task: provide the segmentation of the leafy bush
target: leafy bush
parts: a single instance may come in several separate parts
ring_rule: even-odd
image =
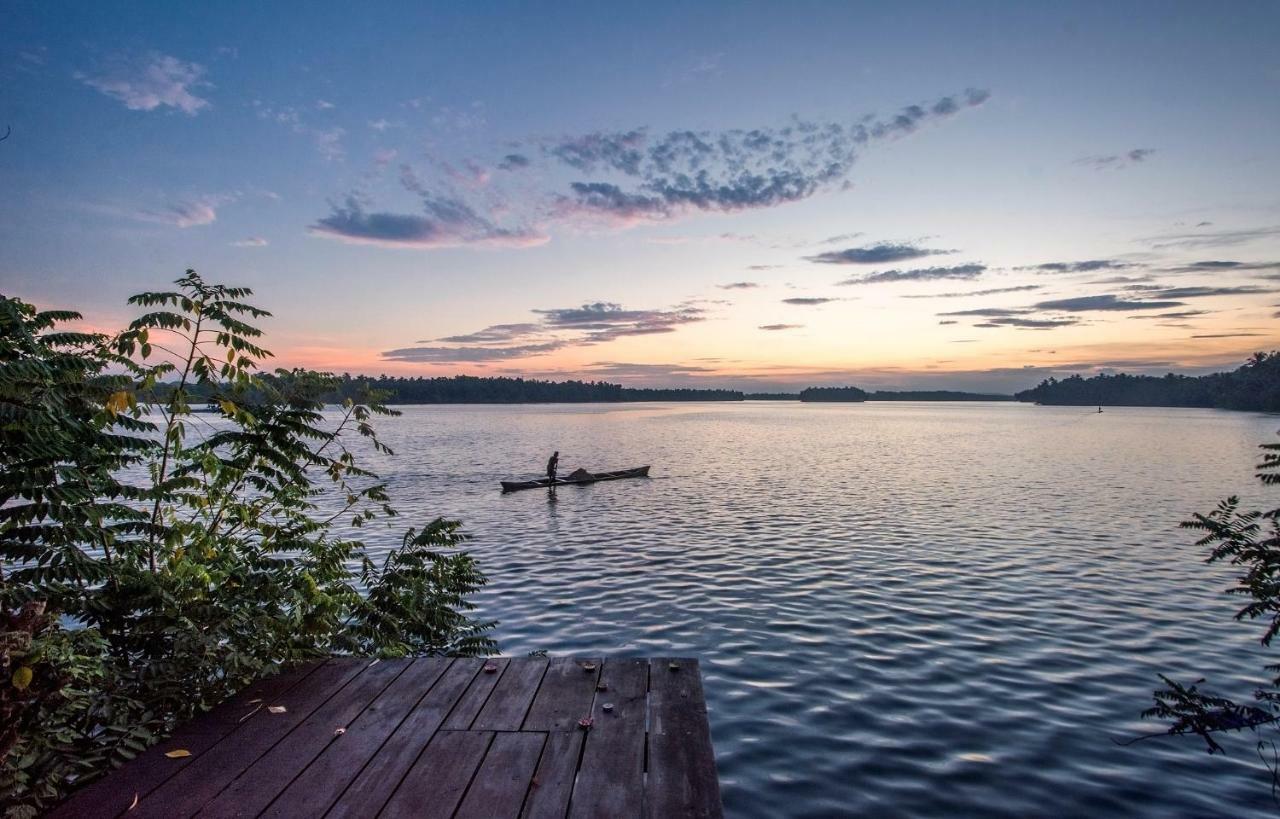
[[[1181,526],[1205,533],[1197,545],[1211,548],[1207,563],[1227,562],[1243,570],[1230,592],[1248,599],[1234,616],[1238,621],[1262,619],[1267,623],[1260,643],[1269,648],[1280,630],[1280,510],[1241,512],[1239,499],[1233,495],[1208,514],[1197,514]],[[1200,737],[1210,755],[1225,751],[1216,737],[1224,732],[1257,731],[1268,725],[1280,725],[1280,663],[1266,667],[1274,676],[1269,687],[1254,691],[1254,704],[1239,704],[1200,688],[1204,679],[1188,686],[1161,675],[1165,687],[1155,692],[1155,706],[1143,712],[1143,717],[1169,720],[1168,734],[1180,735],[1191,734]],[[1263,444],[1264,458],[1258,469],[1258,480],[1267,485],[1280,485],[1280,444]],[[1273,794],[1280,786],[1280,755],[1274,742],[1262,739],[1257,744],[1258,754],[1272,774]]]
[[[7,816],[33,815],[79,784],[126,760],[186,719],[288,663],[333,653],[389,656],[492,653],[491,624],[470,619],[468,596],[484,584],[455,521],[436,520],[406,533],[398,547],[378,563],[362,541],[341,534],[395,516],[384,485],[357,461],[353,445],[390,454],[372,426],[372,416],[392,414],[372,392],[345,401],[335,422],[324,415],[322,397],[335,389],[334,376],[297,369],[259,373],[259,362],[270,356],[251,321],[269,314],[244,302],[250,290],[208,284],[190,270],[172,291],[140,294],[129,301],[147,311],[116,336],[70,332],[59,326],[80,316],[67,311],[40,311],[16,299],[0,297],[0,667],[0,782]]]

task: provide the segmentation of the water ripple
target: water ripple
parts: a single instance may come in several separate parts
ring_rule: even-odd
[[[1247,739],[1230,756],[1209,758],[1193,743],[1157,741],[1121,748],[1111,740],[1153,728],[1136,720],[1160,672],[1258,683],[1264,661],[1252,629],[1233,622],[1226,570],[1207,566],[1177,522],[1232,492],[1259,499],[1251,477],[1256,445],[1275,434],[1275,418],[1197,410],[1116,409],[1099,416],[1076,409],[999,405],[674,405],[413,408],[381,427],[399,455],[379,464],[405,517],[442,514],[463,518],[491,583],[479,598],[483,614],[502,620],[497,636],[506,653],[687,654],[701,656],[726,809],[733,816],[1246,816],[1272,813],[1267,779]],[[497,480],[535,471],[554,448],[569,469],[653,465],[654,479],[560,489],[553,503],[541,491],[499,495]],[[1247,697],[1249,684],[1226,689]]]

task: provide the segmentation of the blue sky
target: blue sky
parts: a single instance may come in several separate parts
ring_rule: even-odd
[[[274,316],[268,328],[280,362],[362,372],[511,374],[770,388],[811,382],[1017,390],[1048,374],[1112,369],[1205,371],[1276,346],[1280,275],[1280,54],[1280,10],[1273,4],[1108,3],[1084,4],[417,4],[276,4],[6,4],[0,54],[0,176],[0,290],[45,305],[74,306],[100,327],[125,319],[124,297],[195,267],[212,279],[251,286]]]

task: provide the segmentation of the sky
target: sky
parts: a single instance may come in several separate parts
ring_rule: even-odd
[[[1280,12],[1275,2],[930,3],[307,3],[35,3],[4,1],[0,8],[0,248],[0,292],[45,306],[80,309],[90,327],[115,328],[129,321],[128,294],[161,287],[193,267],[210,280],[254,288],[277,364],[374,375],[496,375],[780,391],[810,385],[1013,391],[1074,372],[1213,372],[1280,345]]]

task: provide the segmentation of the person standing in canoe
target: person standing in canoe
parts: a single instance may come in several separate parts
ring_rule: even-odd
[[[555,451],[548,461],[546,469],[547,478],[554,483],[557,477],[558,461],[558,451]]]

